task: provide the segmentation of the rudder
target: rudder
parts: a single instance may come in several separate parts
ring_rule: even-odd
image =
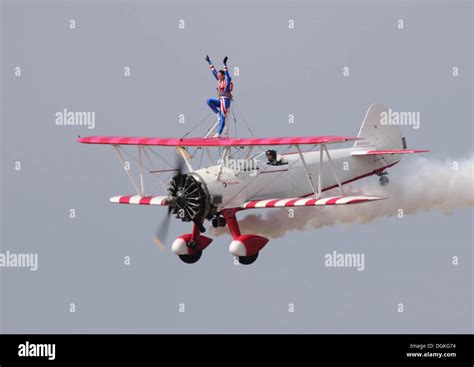
[[[388,149],[404,149],[404,143],[403,143],[401,130],[398,125],[391,125],[387,123],[382,123],[382,117],[385,112],[388,116],[389,111],[389,107],[379,104],[373,104],[368,109],[364,120],[358,133],[357,137],[363,139],[357,140],[354,144],[354,148]]]

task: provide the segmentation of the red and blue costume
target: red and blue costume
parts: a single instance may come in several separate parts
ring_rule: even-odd
[[[218,81],[217,90],[218,94],[218,98],[209,98],[207,102],[209,106],[215,114],[219,114],[219,126],[217,132],[219,135],[223,132],[225,125],[225,120],[231,103],[232,95],[231,93],[233,88],[230,75],[228,71],[227,65],[225,65],[223,70],[225,77],[222,81],[218,79],[218,73],[215,68],[208,56],[206,59],[213,74]]]

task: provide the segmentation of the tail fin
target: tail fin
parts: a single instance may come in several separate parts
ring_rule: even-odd
[[[378,104],[372,104],[369,108],[358,134],[358,137],[363,139],[355,141],[354,148],[368,148],[378,150],[383,150],[406,149],[406,145],[400,129],[398,125],[394,125],[386,124],[382,118],[384,115],[389,113],[388,107]]]

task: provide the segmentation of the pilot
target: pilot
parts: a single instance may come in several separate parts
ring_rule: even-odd
[[[267,150],[266,153],[267,160],[268,160],[267,164],[272,165],[279,165],[283,164],[281,157],[279,157],[277,156],[277,152],[274,150]]]

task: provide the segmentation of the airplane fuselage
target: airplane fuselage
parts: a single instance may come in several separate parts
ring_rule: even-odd
[[[216,165],[194,171],[197,176],[205,183],[210,196],[222,196],[222,201],[217,210],[238,207],[244,202],[254,200],[273,199],[293,197],[303,197],[313,194],[313,187],[317,188],[320,169],[320,151],[315,151],[302,153],[313,185],[311,185],[305,172],[303,164],[298,153],[289,153],[282,156],[287,163],[280,165],[270,165],[266,162],[258,159],[247,165],[242,166],[254,169],[236,169],[235,165],[223,164]],[[333,173],[333,167],[336,174],[342,184],[354,181],[382,171],[386,168],[392,166],[400,161],[400,156],[391,155],[367,156],[355,156],[350,153],[359,150],[352,147],[348,148],[328,150],[332,161],[332,168],[325,152],[323,156],[321,183],[322,191],[336,187],[338,183]]]

